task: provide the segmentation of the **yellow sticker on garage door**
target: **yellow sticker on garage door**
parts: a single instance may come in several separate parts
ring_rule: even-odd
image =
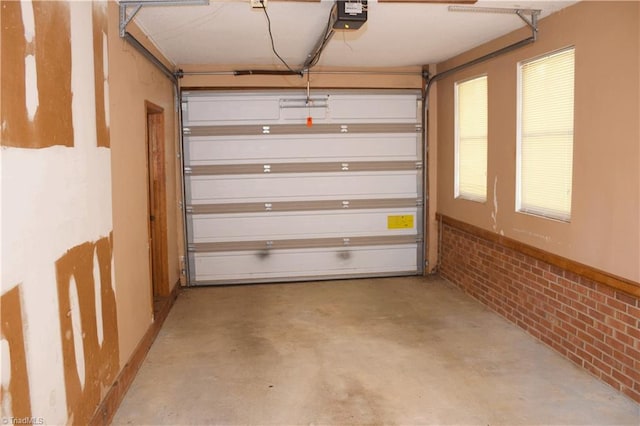
[[[388,216],[388,229],[410,229],[414,227],[414,215],[394,215],[392,216]]]

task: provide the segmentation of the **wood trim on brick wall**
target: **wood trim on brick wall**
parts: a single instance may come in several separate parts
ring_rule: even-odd
[[[162,298],[156,298],[157,307],[154,311],[154,320],[145,334],[131,357],[118,376],[105,397],[98,407],[88,425],[97,426],[105,426],[110,424],[119,406],[136,376],[172,307],[179,294],[181,287],[178,281],[169,295]]]
[[[546,251],[504,236],[455,219],[448,216],[437,213],[437,220],[441,222],[476,236],[512,249],[524,254],[584,277],[608,286],[614,289],[627,293],[636,297],[640,297],[640,283],[620,277],[598,269]]]

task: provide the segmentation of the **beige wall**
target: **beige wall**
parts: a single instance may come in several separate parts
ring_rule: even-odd
[[[438,211],[446,215],[636,282],[640,281],[640,153],[639,100],[640,2],[581,2],[540,21],[539,40],[534,44],[466,70],[437,83]],[[576,48],[574,155],[572,215],[570,224],[515,212],[516,150],[516,77],[517,62],[572,45]],[[484,73],[488,74],[489,108],[488,186],[487,203],[480,203],[454,199],[454,105],[453,92],[454,82]],[[438,65],[439,72],[530,35],[530,31],[522,30]]]
[[[165,128],[165,168],[167,172],[167,197],[169,284],[172,288],[179,278],[179,257],[181,253],[181,227],[177,196],[180,192],[176,175],[179,170],[177,158],[177,134],[172,83],[146,59],[118,36],[118,5],[114,2],[109,2],[109,73],[110,97],[113,206],[113,249],[120,347],[120,364],[125,365],[152,322],[152,292],[149,262],[148,198],[145,100],[164,108]]]

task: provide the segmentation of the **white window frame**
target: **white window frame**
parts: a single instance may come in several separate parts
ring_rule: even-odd
[[[488,85],[489,83],[487,74],[482,74],[456,82],[454,85],[454,138],[455,142],[454,155],[454,195],[456,199],[463,199],[483,203],[487,201],[487,173],[488,151]],[[487,131],[485,135],[485,142],[484,187],[484,194],[477,194],[461,191],[460,182],[460,150],[461,140],[460,136],[459,107],[459,86],[480,79],[484,79],[486,83],[486,103]]]
[[[572,211],[571,207],[572,203],[573,181],[573,159],[571,162],[571,188],[569,198],[569,211],[554,211],[548,207],[530,206],[523,206],[522,195],[523,184],[522,179],[522,159],[523,127],[523,66],[530,63],[540,61],[569,51],[573,51],[574,57],[574,68],[573,72],[574,84],[573,101],[574,119],[572,125],[571,133],[572,137],[572,159],[573,157],[573,152],[575,129],[575,46],[570,46],[543,55],[525,60],[518,63],[517,82],[517,130],[516,153],[516,211],[522,213],[564,222],[570,222]]]

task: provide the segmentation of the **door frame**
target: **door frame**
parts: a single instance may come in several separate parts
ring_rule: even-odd
[[[170,292],[168,272],[167,206],[166,199],[166,169],[165,162],[166,154],[164,120],[164,108],[145,100],[146,120],[145,131],[147,171],[148,203],[148,211],[147,220],[149,232],[149,253],[152,295],[154,299],[168,296]]]

